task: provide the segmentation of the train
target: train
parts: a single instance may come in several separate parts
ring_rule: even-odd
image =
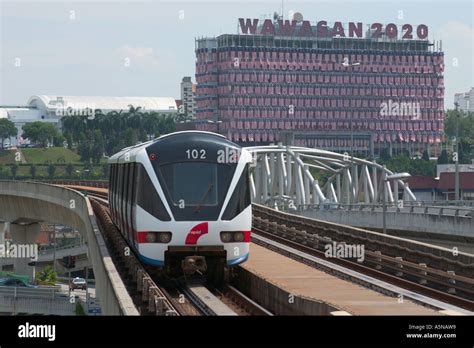
[[[108,195],[111,218],[141,262],[154,267],[168,276],[203,275],[212,283],[223,284],[232,267],[248,260],[251,234],[252,212],[250,193],[249,170],[252,157],[248,151],[219,134],[202,131],[182,131],[161,136],[153,140],[123,149],[109,158],[109,188]]]

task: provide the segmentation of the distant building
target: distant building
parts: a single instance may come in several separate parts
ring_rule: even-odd
[[[282,141],[283,133],[294,132],[294,145],[322,148],[334,151],[355,151],[372,155],[388,148],[391,154],[407,150],[411,153],[431,149],[438,151],[444,135],[444,55],[437,42],[428,41],[427,35],[415,35],[408,41],[396,35],[379,37],[372,32],[364,33],[360,25],[360,33],[352,37],[344,35],[351,28],[350,24],[303,21],[301,15],[291,21],[278,18],[261,20],[240,17],[238,33],[196,39],[197,129],[218,131],[233,141],[245,145],[261,145]]]
[[[408,184],[411,190],[416,196],[418,201],[423,201],[428,202],[438,200],[455,200],[455,172],[441,172],[439,178],[434,178],[427,176],[413,176],[408,179]],[[461,200],[474,200],[474,171],[468,172],[459,172],[459,190],[460,188],[459,196]]]
[[[455,172],[455,164],[438,164],[437,167],[437,177],[440,177],[441,172],[442,173],[450,173]],[[459,172],[474,172],[474,161],[473,159],[471,164],[460,164],[458,165],[459,169]]]
[[[22,127],[27,123],[38,121],[50,122],[59,126],[59,121],[63,116],[82,115],[91,117],[95,114],[96,110],[106,113],[114,111],[128,111],[131,104],[136,108],[141,106],[141,111],[145,112],[149,111],[168,112],[177,113],[177,107],[175,99],[170,97],[111,97],[89,96],[68,96],[34,95],[28,101],[26,106],[0,106],[0,118],[8,118],[13,122],[18,130],[17,136],[4,140],[5,144],[10,144],[14,146],[27,142],[21,137],[22,131]]]
[[[470,91],[463,93],[456,93],[454,97],[454,101],[455,105],[457,102],[460,111],[467,112],[474,112],[474,87],[472,87]]]
[[[442,198],[448,200],[455,200],[455,173],[448,173],[444,172],[446,173],[441,173],[437,189]],[[461,200],[474,200],[474,172],[463,172],[459,174],[459,187],[460,191],[459,196]]]
[[[183,77],[181,84],[181,98],[184,109],[183,111],[190,117],[194,118],[196,113],[196,104],[195,99],[196,89],[196,85],[192,82],[191,77]]]
[[[429,176],[418,175],[414,175],[409,177],[407,181],[410,189],[416,196],[418,201],[423,201],[428,202],[436,200],[438,195],[437,186],[438,188],[438,180]]]

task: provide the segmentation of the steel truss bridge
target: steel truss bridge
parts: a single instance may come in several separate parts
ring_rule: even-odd
[[[394,173],[378,163],[350,156],[346,153],[342,154],[319,149],[283,145],[277,145],[246,147],[253,157],[250,174],[250,181],[252,201],[256,203],[263,204],[277,209],[282,206],[291,208],[296,207],[304,209],[317,205],[346,204],[356,204],[360,203],[371,204],[383,203],[394,204],[401,200],[405,202],[416,201],[416,197],[409,188],[407,183],[399,179],[390,180],[389,176]]]

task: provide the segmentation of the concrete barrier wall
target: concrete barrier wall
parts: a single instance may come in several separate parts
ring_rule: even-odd
[[[98,227],[89,201],[79,192],[69,189],[46,184],[15,181],[0,181],[0,220],[12,222],[21,219],[29,219],[33,221],[42,221],[55,224],[62,224],[76,228],[81,232],[88,244],[88,254],[92,264],[96,280],[96,292],[101,302],[102,312],[106,315],[135,315],[139,314],[123,283],[113,263]]]
[[[306,298],[296,294],[292,294],[285,290],[256,275],[239,266],[236,270],[239,276],[236,280],[236,287],[241,291],[268,310],[276,315],[316,315],[320,316],[329,315],[334,312],[341,310],[324,302]]]
[[[417,232],[421,235],[424,233],[435,235],[474,240],[474,226],[473,219],[466,217],[444,216],[416,213],[403,213],[387,212],[386,217],[386,225],[388,230],[403,230]],[[311,218],[333,222],[341,224],[371,229],[383,229],[383,216],[382,212],[362,211],[354,210],[350,211],[346,210],[330,210],[326,211],[312,210],[307,210],[300,213],[302,215]]]
[[[75,315],[75,311],[76,303],[70,303],[69,298],[59,299],[19,298],[3,296],[0,296],[0,312],[17,314],[21,313],[25,313],[33,315]]]
[[[416,244],[416,248],[419,252],[430,254],[448,259],[468,265],[474,263],[474,255],[460,251],[454,253],[453,249],[447,248],[396,236],[385,234],[354,226],[355,217],[351,220],[350,218],[338,217],[346,223],[337,222],[336,215],[341,215],[352,213],[348,211],[328,212],[320,212],[325,214],[318,215],[319,211],[309,211],[290,213],[280,212],[283,214],[308,220],[310,223],[314,220],[318,221],[318,225],[324,228],[331,229],[335,229],[339,232],[346,232],[374,241],[379,241],[387,244],[396,245],[408,249],[412,249]],[[271,208],[264,207],[266,210]],[[420,256],[421,260],[424,257]],[[354,214],[357,212],[351,212]]]

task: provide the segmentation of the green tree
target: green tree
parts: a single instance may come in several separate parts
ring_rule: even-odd
[[[67,143],[67,148],[70,150],[72,150],[73,146],[73,142],[72,137],[70,133],[66,131],[66,132],[63,133],[63,135]]]
[[[438,164],[447,164],[449,163],[449,159],[448,154],[445,148],[441,152],[440,156],[438,158]]]
[[[83,173],[84,177],[88,178],[92,176],[92,173],[93,169],[92,165],[88,164],[84,165]]]
[[[3,119],[0,119],[0,147],[3,151],[4,147],[4,140],[6,139],[17,135],[17,130],[13,122],[5,118],[1,118]]]
[[[51,123],[36,121],[38,122],[27,123],[22,127],[23,131],[22,137],[26,139],[27,138],[32,142],[36,144],[40,144],[45,146],[49,143],[53,143],[54,139],[59,139],[63,136],[60,137],[58,131],[55,126]]]
[[[53,145],[57,147],[62,147],[64,146],[65,138],[62,134],[58,133],[57,134],[53,136]]]
[[[448,138],[448,143],[455,144],[454,139],[458,134],[457,140],[459,143],[459,163],[471,163],[472,158],[474,158],[474,113],[472,112],[466,113],[454,110],[448,110],[445,117],[445,133]]]
[[[47,169],[48,173],[48,177],[51,179],[55,177],[54,176],[56,171],[56,166],[52,164],[51,164],[47,166],[49,167]]]
[[[429,155],[427,150],[425,150],[422,155],[422,160],[427,161],[429,161],[430,160]]]
[[[36,275],[36,279],[37,279],[42,282],[49,283],[47,284],[55,285],[57,278],[57,273],[53,270],[52,266],[48,265],[41,272],[37,272]]]
[[[383,148],[380,153],[380,160],[382,161],[386,161],[390,160],[390,156],[389,151],[387,148]]]
[[[30,174],[33,180],[34,179],[36,178],[37,171],[37,167],[33,164],[31,164],[30,167],[29,172],[30,170]]]
[[[70,179],[73,176],[74,172],[74,166],[70,163],[69,162],[65,169],[66,173]]]
[[[75,314],[78,316],[85,316],[86,314],[80,302],[77,302],[76,305],[75,310]]]
[[[16,164],[12,164],[10,168],[11,174],[14,180],[15,179],[16,179],[18,169],[18,165]]]
[[[102,165],[102,173],[105,178],[108,178],[109,176],[109,166],[107,164],[103,164],[105,165]]]

